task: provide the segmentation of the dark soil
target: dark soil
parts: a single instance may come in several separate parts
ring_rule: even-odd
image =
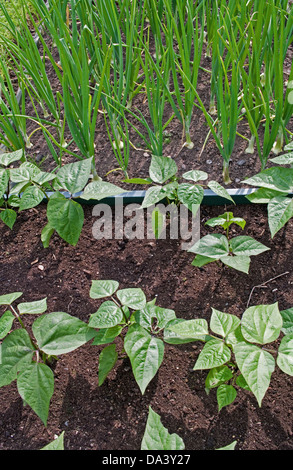
[[[46,428],[30,408],[24,407],[15,383],[0,389],[1,408],[0,417],[0,450],[38,450],[65,430],[65,447],[69,450],[139,450],[150,406],[161,415],[163,423],[171,432],[176,432],[183,438],[187,450],[213,450],[237,440],[237,450],[293,450],[292,413],[293,409],[292,378],[276,369],[261,408],[251,394],[240,390],[234,403],[218,412],[215,392],[207,396],[204,388],[205,372],[196,372],[192,370],[201,348],[200,342],[177,346],[166,345],[164,362],[142,397],[133,376],[129,360],[120,360],[103,385],[98,387],[98,355],[101,347],[88,344],[60,358],[55,369],[55,389],[50,408],[48,423]],[[178,317],[189,319],[202,318],[209,320],[212,307],[241,317],[250,300],[250,305],[266,304],[278,301],[280,310],[293,306],[292,240],[293,226],[291,222],[271,240],[268,228],[265,206],[249,206],[235,207],[234,214],[245,218],[248,223],[243,233],[253,236],[272,250],[253,258],[249,276],[213,263],[200,270],[191,266],[193,255],[182,250],[179,240],[95,240],[92,234],[94,220],[91,207],[85,207],[85,225],[78,245],[74,248],[67,245],[58,236],[54,236],[48,249],[44,249],[40,240],[41,229],[46,224],[46,206],[20,215],[12,232],[7,228],[1,228],[0,283],[0,294],[16,291],[23,292],[22,302],[47,297],[48,311],[64,311],[85,321],[97,310],[98,303],[89,298],[90,281],[97,279],[114,279],[120,282],[120,287],[141,287],[149,300],[157,297],[157,305],[175,310]],[[219,207],[203,207],[201,211],[202,235],[206,233],[203,222],[219,213]],[[262,287],[254,288],[280,275]]]

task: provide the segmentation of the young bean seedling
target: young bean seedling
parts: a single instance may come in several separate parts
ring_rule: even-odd
[[[229,267],[248,274],[251,260],[251,257],[262,253],[270,249],[261,243],[248,236],[237,236],[230,239],[230,225],[235,224],[244,229],[246,222],[244,219],[234,216],[232,212],[227,212],[219,216],[211,219],[205,224],[211,227],[221,226],[224,230],[226,234],[209,234],[200,239],[189,251],[197,255],[192,264],[197,267],[201,267],[215,261],[220,261],[225,265]]]

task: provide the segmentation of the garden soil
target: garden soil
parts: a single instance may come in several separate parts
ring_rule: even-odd
[[[165,427],[181,436],[188,451],[213,450],[237,441],[236,450],[293,450],[293,405],[292,378],[276,368],[261,407],[251,393],[240,389],[234,403],[218,412],[215,390],[207,395],[204,388],[206,371],[192,371],[202,346],[200,342],[186,345],[165,345],[164,361],[143,396],[134,380],[129,359],[120,359],[102,386],[98,386],[98,360],[101,347],[87,344],[73,352],[60,357],[54,369],[55,386],[46,427],[28,406],[24,406],[15,383],[0,389],[0,450],[39,450],[65,430],[65,449],[70,450],[136,450],[140,448],[150,406],[159,414]],[[278,302],[281,310],[293,307],[292,239],[293,225],[290,221],[272,240],[269,233],[265,206],[246,205],[235,207],[201,207],[201,236],[212,231],[204,225],[207,219],[227,209],[248,220],[244,231],[237,227],[231,236],[241,233],[252,236],[272,249],[252,259],[249,275],[213,263],[200,269],[192,266],[193,255],[183,250],[180,240],[130,240],[126,238],[119,240],[96,240],[93,235],[94,218],[91,205],[85,207],[85,224],[77,247],[71,247],[55,234],[48,249],[44,249],[40,239],[41,231],[46,222],[46,205],[35,210],[20,214],[13,231],[1,226],[0,294],[17,291],[24,292],[21,301],[32,301],[47,297],[48,312],[64,311],[85,321],[97,310],[101,302],[90,299],[89,292],[92,279],[113,279],[119,281],[121,288],[138,287],[143,288],[148,300],[156,298],[158,306],[174,309],[178,317],[187,319],[204,318],[209,322],[212,308],[236,315],[240,318],[247,306]]]

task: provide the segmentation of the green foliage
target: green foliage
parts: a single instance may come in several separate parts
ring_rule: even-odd
[[[253,393],[260,407],[269,387],[272,375],[277,365],[285,373],[292,376],[293,347],[292,331],[286,329],[286,319],[292,322],[292,315],[291,311],[280,312],[277,303],[270,305],[261,305],[250,307],[244,312],[241,319],[231,314],[212,309],[209,329],[206,321],[201,325],[198,320],[192,320],[179,322],[168,327],[174,333],[183,339],[204,341],[204,345],[197,359],[193,370],[208,370],[205,382],[205,387],[208,395],[212,389],[217,389],[217,398],[219,411],[233,402],[236,398],[239,388],[245,389]]]
[[[39,450],[43,450],[47,451],[49,450],[53,451],[60,450],[64,450],[64,430],[55,440],[51,442],[41,449]]]
[[[205,224],[211,227],[221,226],[225,231],[225,234],[210,234],[201,238],[189,251],[197,254],[192,264],[198,268],[215,261],[220,261],[224,264],[229,267],[248,274],[251,260],[251,256],[255,256],[271,249],[249,236],[237,236],[229,239],[229,228],[233,223],[244,229],[246,222],[243,218],[234,217],[233,212],[226,212],[226,213],[211,219]]]
[[[160,416],[156,413],[149,406],[149,411],[148,418],[141,446],[141,450],[184,450],[185,446],[183,440],[176,434],[170,434],[166,428],[162,424]]]
[[[10,308],[0,317],[1,349],[0,372],[0,387],[5,386],[16,380],[18,391],[24,402],[28,404],[46,426],[48,417],[50,403],[54,390],[54,374],[51,368],[52,360],[60,355],[73,351],[93,338],[97,333],[85,323],[78,319],[63,312],[46,313],[47,309],[46,299],[29,302],[23,302],[15,306],[14,302],[22,296],[21,291],[0,296],[0,304]],[[28,315],[40,315],[32,324],[32,328],[26,327],[24,317]],[[14,328],[15,321],[19,324],[19,328]]]
[[[121,193],[121,189],[114,185],[106,182],[92,181],[92,158],[86,159],[65,165],[56,171],[45,172],[33,163],[26,161],[23,150],[0,154],[0,218],[11,230],[16,220],[18,212],[24,211],[40,205],[43,201],[47,201],[47,216],[48,222],[42,231],[41,237],[44,247],[48,247],[55,230],[63,240],[74,246],[78,243],[83,226],[84,218],[84,211],[80,200],[99,199]],[[19,167],[10,168],[11,163],[20,162]]]
[[[89,326],[98,330],[92,345],[106,345],[102,350],[99,356],[99,385],[101,385],[120,358],[115,341],[118,337],[123,340],[123,351],[129,357],[134,377],[143,395],[148,385],[157,373],[162,363],[164,355],[164,342],[161,336],[169,323],[176,318],[175,311],[155,306],[155,300],[147,302],[144,292],[139,288],[132,288],[120,289],[117,281],[94,280],[90,292],[90,297],[94,299],[109,298],[103,302],[95,313],[91,314],[89,321]]]
[[[245,180],[245,183],[259,188],[246,198],[252,203],[259,204],[267,204],[268,220],[269,227],[272,238],[282,229],[293,216],[293,206],[292,193],[293,189],[292,146],[290,144],[284,148],[290,152],[270,160],[278,165],[290,165],[290,167],[274,166],[255,175]]]

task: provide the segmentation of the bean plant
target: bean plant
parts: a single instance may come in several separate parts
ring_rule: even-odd
[[[192,181],[192,183],[180,182],[177,165],[174,159],[170,157],[160,156],[152,156],[151,163],[149,169],[149,176],[146,178],[136,178],[123,180],[128,183],[141,184],[150,186],[146,191],[141,206],[143,210],[165,200],[169,203],[179,204],[183,203],[195,216],[198,211],[201,204],[204,198],[204,184],[199,182],[208,180],[208,174],[200,170],[191,170],[183,174],[183,179],[187,181]],[[233,204],[235,204],[233,199],[225,188],[216,181],[210,180],[206,186],[216,194]]]
[[[212,389],[217,389],[217,399],[219,411],[224,407],[230,405],[236,398],[239,388],[247,390],[252,393],[261,407],[263,399],[269,387],[272,375],[277,365],[281,371],[293,377],[293,347],[292,322],[292,309],[280,311],[277,303],[269,305],[261,305],[249,307],[243,314],[241,319],[231,314],[212,309],[210,324],[204,319],[198,319],[182,321],[167,327],[178,337],[189,342],[193,339],[205,343],[192,370],[202,370],[208,371],[205,381],[205,387],[208,395]]]
[[[248,274],[251,260],[251,256],[258,255],[271,249],[249,236],[237,236],[230,239],[230,225],[235,224],[244,229],[246,222],[243,218],[235,217],[232,212],[227,212],[207,221],[206,224],[211,227],[221,226],[224,230],[226,234],[210,234],[203,237],[192,247],[188,251],[197,254],[192,264],[193,266],[200,267],[204,266],[212,262],[220,261],[225,265],[229,267]]]
[[[45,313],[47,309],[47,298],[31,302],[14,303],[24,294],[21,292],[15,292],[0,296],[0,306],[8,307],[0,319],[0,339],[3,339],[0,349],[0,388],[16,381],[18,391],[24,402],[28,404],[46,426],[48,417],[50,403],[54,390],[54,376],[52,365],[57,356],[71,352],[94,337],[96,332],[82,321],[64,312]],[[29,322],[23,319],[27,316],[39,315],[30,328]],[[13,326],[17,323],[17,327]]]
[[[99,354],[98,373],[98,381],[100,387],[119,359],[129,358],[134,376],[141,393],[144,394],[147,387],[160,368],[164,355],[164,341],[168,343],[168,334],[164,335],[164,331],[167,325],[177,319],[174,310],[162,308],[156,305],[156,299],[148,302],[142,288],[128,288],[120,289],[117,281],[94,280],[91,285],[90,298],[97,300],[105,299],[96,312],[90,314],[88,323],[64,312],[47,313],[47,298],[29,302],[15,303],[23,295],[22,291],[0,295],[0,305],[7,308],[0,318],[0,340],[3,340],[0,347],[0,387],[6,386],[16,380],[18,391],[23,399],[34,411],[46,426],[50,403],[54,390],[54,374],[52,368],[53,363],[59,360],[61,355],[70,353],[90,341],[92,346],[104,346]],[[38,315],[31,325],[24,317]],[[118,351],[118,340],[122,340],[123,346],[120,357]]]
[[[267,204],[268,222],[270,231],[272,238],[284,227],[293,216],[293,201],[291,196],[293,188],[293,146],[292,143],[284,147],[289,153],[271,159],[271,161],[277,165],[263,171],[243,181],[245,183],[254,187],[259,188],[246,197],[251,203],[258,204]]]
[[[106,298],[95,313],[91,314],[89,321],[89,327],[99,330],[92,344],[97,346],[105,345],[99,356],[99,384],[101,386],[119,358],[118,347],[114,340],[119,337],[123,341],[122,358],[127,356],[130,360],[134,377],[143,395],[148,385],[160,368],[164,355],[164,331],[169,322],[176,319],[175,311],[156,306],[156,298],[148,302],[142,289],[136,288],[119,289],[119,283],[115,281],[94,280],[90,292],[90,297],[97,300]]]
[[[113,184],[102,181],[95,181],[91,179],[92,158],[86,159],[65,165],[51,172],[42,171],[35,163],[28,162],[22,150],[9,153],[3,153],[0,157],[0,219],[12,230],[18,213],[38,206],[43,202],[47,202],[47,223],[42,231],[41,236],[44,247],[48,247],[52,236],[56,232],[66,242],[73,246],[77,244],[82,230],[84,219],[84,210],[80,201],[93,199],[98,200],[121,193],[121,189]],[[15,168],[10,168],[13,162]],[[15,166],[18,161],[19,167]]]

